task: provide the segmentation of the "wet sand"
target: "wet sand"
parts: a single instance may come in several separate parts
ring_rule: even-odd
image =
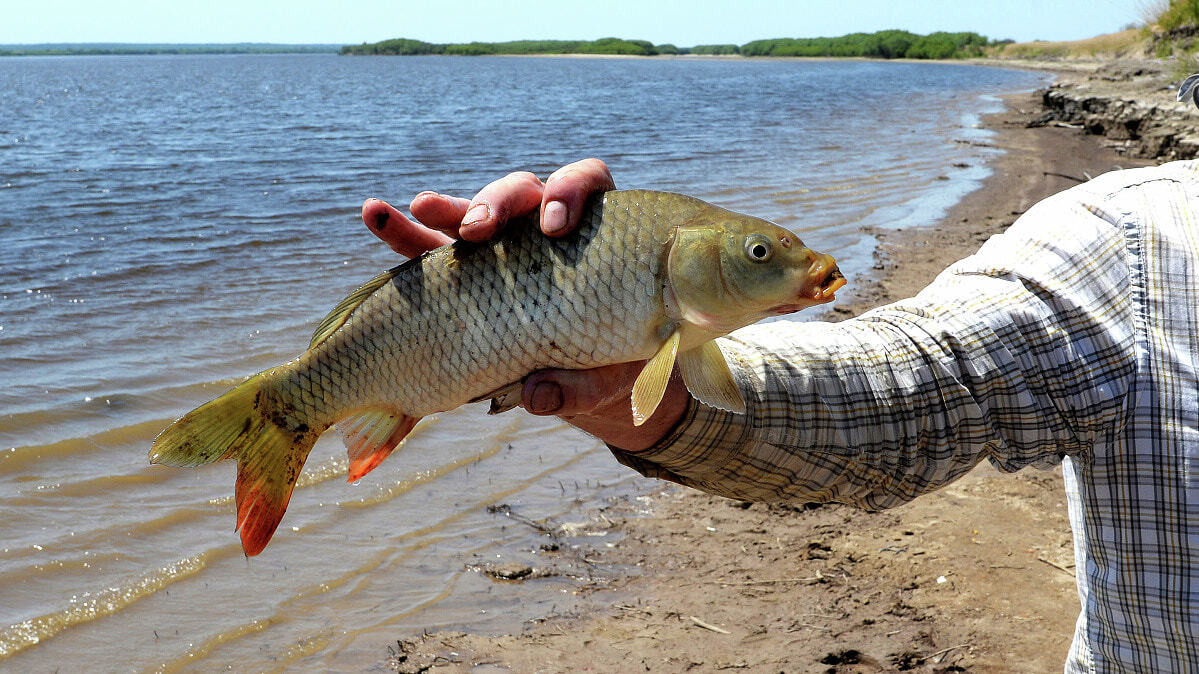
[[[990,671],[1060,671],[1080,608],[1073,576],[1073,555],[1060,470],[1002,474],[985,464],[948,488],[884,513],[866,513],[851,507],[747,504],[665,485],[650,501],[651,516],[642,516],[623,503],[595,511],[592,524],[609,534],[601,538],[551,534],[555,546],[571,547],[592,571],[572,589],[580,603],[570,611],[529,617],[523,633],[495,636],[456,633],[402,634],[381,658],[394,671],[548,672],[713,671],[761,672]],[[881,242],[872,279],[854,279],[857,300],[834,310],[842,318],[916,293],[948,264],[967,255],[1042,198],[1109,170],[1155,163],[1120,155],[1099,139],[1072,128],[1024,125],[1042,112],[1039,95],[1023,94],[1006,98],[1007,110],[983,119],[997,133],[990,142],[1006,151],[990,161],[994,174],[932,227],[874,231]]]

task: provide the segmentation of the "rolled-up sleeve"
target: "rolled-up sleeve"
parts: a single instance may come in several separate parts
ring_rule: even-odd
[[[1133,314],[1121,214],[1104,211],[1098,195],[1077,188],[1035,206],[1005,233],[992,238],[977,254],[952,266],[917,296],[837,324],[778,321],[744,328],[719,342],[748,405],[744,416],[714,409],[693,401],[681,423],[655,447],[635,453],[613,449],[619,461],[646,475],[675,481],[712,493],[749,500],[795,499],[849,503],[870,509],[891,507],[949,483],[986,458],[1003,471],[1053,466],[1066,454],[1085,457],[1089,447],[1119,425],[1134,368]]]

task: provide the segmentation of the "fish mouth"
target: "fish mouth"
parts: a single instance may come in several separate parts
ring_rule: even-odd
[[[826,254],[816,254],[808,272],[807,280],[801,293],[801,299],[813,300],[820,304],[834,300],[836,291],[848,283],[839,269],[834,258]]]
[[[836,291],[847,284],[847,280],[840,270],[834,265],[832,269],[828,271],[825,277],[820,283],[818,290],[820,296],[820,300],[825,302],[834,300]]]
[[[795,302],[779,306],[775,311],[779,314],[787,314],[809,307],[834,301],[836,291],[847,284],[847,280],[839,269],[834,259],[826,254],[814,254],[814,258],[799,292]]]

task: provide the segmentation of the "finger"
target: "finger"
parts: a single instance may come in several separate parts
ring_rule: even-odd
[[[379,199],[367,199],[362,208],[361,215],[364,222],[372,232],[397,252],[408,257],[414,257],[422,253],[450,242],[450,237],[413,222],[393,207]]]
[[[644,366],[644,362],[611,365],[587,370],[542,370],[531,375],[526,381],[522,391],[522,405],[533,414],[570,416],[592,413],[610,407],[623,405],[625,414],[631,416],[631,410],[628,400],[636,377]]]
[[[426,226],[446,233],[456,237],[463,218],[470,204],[470,200],[429,191],[425,191],[417,195],[411,203],[410,210],[414,217]]]
[[[595,193],[607,191],[615,188],[614,180],[606,164],[599,159],[591,158],[572,163],[555,171],[546,181],[542,200],[541,227],[545,234],[551,236],[562,236],[574,230],[582,217],[584,205],[588,197]]]
[[[662,400],[654,414],[640,426],[634,424],[630,401],[631,388],[644,365],[643,361],[609,366],[590,370],[544,370],[529,376],[522,390],[522,402],[526,409],[535,414],[556,414],[569,423],[615,447],[630,451],[641,451],[657,444],[679,424],[690,405],[691,397],[677,370],[672,376]]]
[[[530,213],[540,205],[543,186],[541,182],[534,174],[527,172],[514,172],[485,186],[472,200],[461,222],[458,234],[464,239],[470,241],[484,241],[492,238],[509,219]]]

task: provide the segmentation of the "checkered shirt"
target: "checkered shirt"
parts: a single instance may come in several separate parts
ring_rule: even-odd
[[[953,265],[917,296],[837,324],[778,321],[745,328],[720,342],[748,405],[744,416],[715,410],[693,401],[683,421],[655,447],[636,453],[613,450],[620,461],[642,473],[733,498],[753,500],[793,499],[853,504],[871,510],[895,506],[960,478],[984,458],[1004,472],[1063,463],[1082,608],[1066,666],[1066,672],[1199,672],[1199,223],[1199,162],[1177,162],[1157,167],[1112,172],[1041,202],[972,256]]]

